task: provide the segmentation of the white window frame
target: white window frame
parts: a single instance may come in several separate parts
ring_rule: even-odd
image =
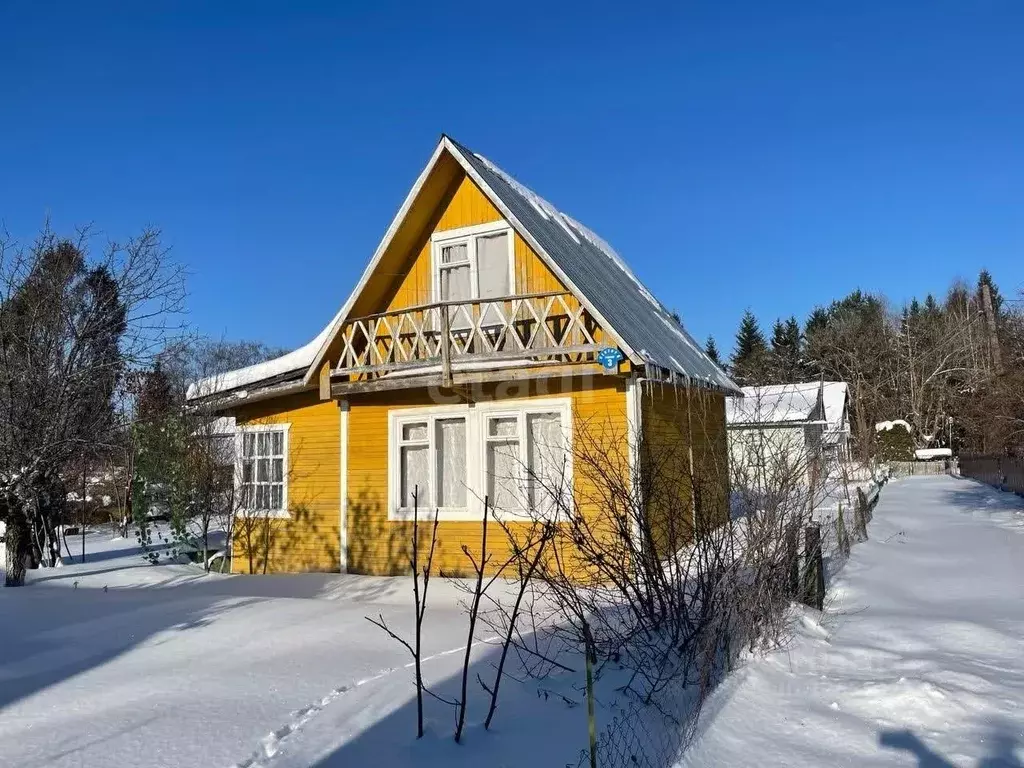
[[[428,469],[431,480],[432,497],[436,492],[437,474],[436,422],[441,419],[466,418],[467,507],[448,507],[439,509],[439,519],[472,519],[467,510],[473,507],[472,459],[471,454],[473,422],[468,406],[459,405],[388,410],[388,514],[389,520],[412,520],[413,508],[400,506],[401,494],[401,430],[404,425],[425,422],[427,426],[429,461]],[[420,519],[433,519],[434,510],[432,498],[418,508]]]
[[[290,519],[289,500],[290,438],[289,440],[291,423],[281,423],[277,424],[257,424],[241,426],[237,429],[235,439],[236,462],[235,469],[235,489],[236,499],[241,499],[244,485],[243,479],[244,447],[244,438],[246,434],[254,434],[270,432],[283,432],[283,440],[282,451],[283,458],[282,477],[282,507],[278,509],[262,509],[248,508],[239,506],[240,515],[255,517],[262,517],[276,519]]]
[[[442,302],[440,274],[442,270],[441,255],[443,247],[462,244],[466,244],[470,274],[471,297],[468,301],[480,301],[479,275],[477,251],[477,238],[505,233],[508,247],[508,273],[509,295],[514,295],[516,290],[515,269],[515,241],[513,228],[506,222],[498,221],[484,224],[434,232],[431,237],[431,254],[432,294],[435,302]]]
[[[399,506],[401,488],[400,433],[403,424],[427,422],[430,442],[430,471],[433,484],[437,484],[436,455],[436,421],[461,416],[466,417],[467,507],[438,509],[438,519],[444,521],[480,521],[483,514],[483,501],[487,487],[487,418],[495,416],[514,416],[520,421],[520,455],[525,467],[528,460],[526,425],[528,414],[556,413],[560,416],[566,448],[566,486],[573,489],[573,418],[571,397],[495,401],[465,405],[443,405],[418,408],[391,409],[388,413],[388,520],[394,521],[412,520],[412,509]],[[500,510],[502,519],[529,519],[528,510]],[[422,505],[419,509],[419,520],[433,520],[435,507]]]

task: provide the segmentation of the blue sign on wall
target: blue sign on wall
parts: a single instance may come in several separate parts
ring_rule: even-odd
[[[624,359],[622,352],[616,348],[606,348],[599,351],[597,355],[597,359],[605,369],[610,370],[616,369],[620,361]]]

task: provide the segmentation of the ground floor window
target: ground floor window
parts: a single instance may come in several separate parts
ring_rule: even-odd
[[[560,497],[568,492],[571,476],[571,410],[569,398],[555,400],[502,402],[463,406],[393,410],[389,417],[390,470],[389,489],[389,514],[394,519],[410,518],[415,502],[423,518],[432,517],[436,508],[441,519],[471,520],[480,518],[485,496],[493,509],[507,515],[537,516],[554,514]]]
[[[261,513],[287,514],[287,425],[260,426],[243,427],[239,433],[240,446],[239,455],[239,496],[243,510]]]

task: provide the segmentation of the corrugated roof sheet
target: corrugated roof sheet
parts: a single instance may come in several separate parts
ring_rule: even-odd
[[[847,431],[846,406],[848,387],[845,382],[807,382],[775,385],[751,386],[743,388],[744,398],[731,400],[727,404],[726,416],[728,424],[776,424],[792,422],[796,424],[810,420],[824,420],[829,433],[841,433]],[[823,412],[815,413],[820,392]]]
[[[744,424],[774,424],[791,423],[795,426],[802,422],[810,421],[814,418],[820,387],[820,382],[811,382],[777,385],[751,386],[743,388],[744,398],[731,400],[726,404],[726,422],[731,425]]]
[[[450,139],[466,160],[577,289],[594,307],[626,345],[645,361],[687,378],[694,384],[739,393],[739,388],[706,354],[703,349],[640,281],[617,253],[597,235],[518,182],[484,157]]]

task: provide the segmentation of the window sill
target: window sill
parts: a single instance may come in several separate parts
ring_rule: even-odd
[[[289,511],[284,509],[278,510],[266,510],[244,509],[239,511],[238,515],[242,518],[267,519],[291,519],[291,515]]]
[[[523,510],[500,510],[488,509],[488,521],[493,522],[497,521],[510,523],[555,522],[557,515],[537,513],[533,514]],[[437,521],[442,522],[470,522],[481,523],[483,518],[483,510],[482,506],[478,509],[450,508],[438,510]],[[388,522],[413,522],[413,511],[409,509],[390,509],[388,515]],[[421,525],[429,525],[433,523],[435,510],[419,510],[418,521]]]

